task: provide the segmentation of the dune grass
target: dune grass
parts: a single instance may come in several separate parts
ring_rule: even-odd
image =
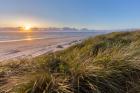
[[[50,55],[43,55],[34,59],[32,59],[32,63],[34,63],[34,68],[26,68],[27,72],[28,70],[28,75],[25,75],[26,80],[25,81],[21,81],[21,84],[19,84],[12,90],[16,93],[140,93],[140,34],[139,30],[134,32],[114,32],[109,34],[97,36],[92,38],[92,37],[86,40],[79,44],[73,46],[65,50],[49,54]]]

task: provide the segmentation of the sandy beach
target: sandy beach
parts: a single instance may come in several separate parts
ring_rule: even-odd
[[[44,54],[52,52],[61,50],[66,48],[74,44],[79,42],[82,38],[83,37],[75,37],[69,36],[71,37],[67,37],[53,38],[42,39],[28,40],[17,41],[9,42],[0,42],[0,62],[6,61],[10,59],[11,60],[18,59],[26,57],[34,57]],[[72,42],[75,41],[77,42]]]

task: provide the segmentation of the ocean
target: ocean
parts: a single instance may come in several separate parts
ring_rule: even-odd
[[[12,42],[16,41],[29,40],[40,39],[55,38],[72,37],[70,36],[74,37],[72,36],[77,37],[82,37],[84,38],[93,36],[104,33],[102,32],[85,32],[87,31],[81,32],[46,32],[48,31],[44,32],[46,31],[39,32],[35,31],[37,32],[33,31],[35,32],[28,32],[24,33],[26,32],[23,33],[23,32],[10,31],[6,32],[8,31],[3,32],[5,31],[1,31],[0,34],[0,42]]]

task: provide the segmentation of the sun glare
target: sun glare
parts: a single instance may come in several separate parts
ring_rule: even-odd
[[[29,25],[25,25],[24,27],[24,30],[31,30],[32,26],[28,24]]]
[[[20,29],[21,32],[31,32],[33,27],[31,26],[33,25],[27,24],[20,27]]]

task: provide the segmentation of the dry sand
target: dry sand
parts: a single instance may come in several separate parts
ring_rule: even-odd
[[[61,50],[70,46],[76,43],[76,42],[72,42],[76,40],[78,44],[78,41],[82,39],[82,37],[62,37],[60,38],[54,38],[44,39],[28,40],[19,41],[9,42],[0,42],[0,62],[2,62],[11,59],[9,60],[14,59],[21,58],[29,56],[34,57],[47,53],[49,53],[55,51]]]

